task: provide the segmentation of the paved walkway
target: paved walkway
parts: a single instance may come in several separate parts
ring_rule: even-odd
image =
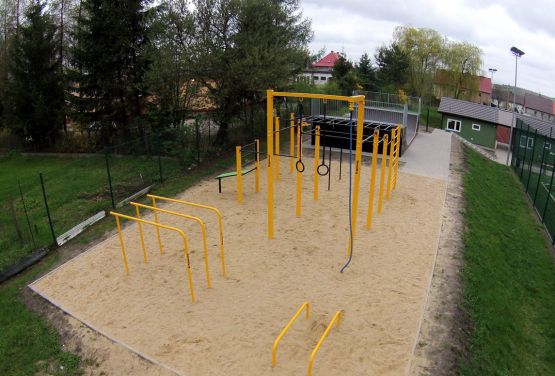
[[[448,180],[451,149],[451,134],[442,130],[434,129],[432,133],[420,132],[416,137],[406,152],[400,159],[401,163],[399,167],[401,171],[408,173],[444,180]]]

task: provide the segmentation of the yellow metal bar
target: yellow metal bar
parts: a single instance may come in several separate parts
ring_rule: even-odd
[[[362,160],[362,147],[364,123],[364,96],[358,96],[357,128],[356,141],[355,168],[352,208],[352,232],[354,238],[357,228],[357,221],[358,207]]]
[[[296,217],[301,217],[302,201],[302,173],[297,170],[296,179]],[[297,163],[301,160],[302,150],[301,135],[302,137],[300,124],[297,129],[297,142],[298,146],[297,151]]]
[[[380,214],[381,213],[383,197],[384,184],[386,169],[386,161],[388,146],[388,135],[384,135],[382,139],[383,146],[382,147],[382,158],[381,162],[380,181],[380,185],[378,201],[378,214]]]
[[[284,335],[290,328],[297,318],[301,315],[302,311],[306,309],[306,319],[309,320],[309,301],[304,302],[280,333],[274,342],[272,349],[272,367],[275,367],[276,363],[277,354],[277,350],[279,343]]]
[[[121,228],[119,218],[116,216],[115,218],[117,226],[120,242],[123,257],[126,273],[128,276],[129,274],[129,270],[127,258],[125,250],[124,242],[123,240]]]
[[[308,376],[312,376],[312,369],[315,357],[321,346],[323,342],[328,335],[334,325],[339,326],[341,321],[341,317],[344,313],[341,311],[337,311],[328,325],[312,352],[308,364]]]
[[[221,254],[222,272],[223,276],[226,276],[225,259],[224,243],[223,232],[223,224],[222,215],[218,208],[186,201],[160,196],[149,194],[146,195],[153,200],[153,207],[156,207],[155,202],[156,198],[157,199],[170,202],[178,203],[184,205],[200,208],[213,211],[217,215],[219,226],[219,235]]]
[[[322,94],[303,93],[289,92],[274,92],[272,89],[272,97],[283,97],[306,98],[311,98],[320,99],[333,100],[344,101],[352,103],[363,101],[365,97],[363,95],[351,96],[345,96]]]
[[[260,143],[259,139],[255,139],[256,152],[255,165],[255,191],[257,194],[260,190]]]
[[[236,157],[237,189],[237,199],[239,204],[241,204],[243,200],[242,187],[242,171],[241,150],[241,146],[236,146]]]
[[[290,112],[290,125],[289,123],[290,129],[290,172],[294,172],[294,166],[295,160],[294,162],[295,152],[295,142],[294,121],[294,114]]]
[[[181,236],[183,240],[184,244],[184,252],[186,260],[187,271],[190,293],[192,302],[193,304],[195,299],[194,294],[193,285],[191,272],[187,240],[186,234],[181,230],[174,227],[169,226],[129,216],[111,211],[109,214],[117,218],[123,218],[143,223],[170,230],[178,232]],[[118,228],[119,226],[119,220],[117,220]],[[120,233],[120,241],[121,239],[121,230]]]
[[[275,117],[275,131],[276,129],[275,138],[275,155],[276,153],[275,160],[275,165],[276,171],[275,176],[275,180],[278,181],[280,180],[280,155],[279,157],[280,151],[280,119],[279,117]]]
[[[386,194],[386,200],[389,200],[391,195],[391,183],[393,168],[394,159],[395,153],[396,131],[396,129],[393,129],[391,135],[391,143],[389,159],[388,166],[387,185]]]
[[[157,238],[157,239],[161,256],[163,253],[163,248],[160,233],[160,228],[156,226]],[[157,212],[154,212],[154,222],[157,223],[158,223],[158,217]],[[156,203],[154,198],[152,198],[152,206],[155,207],[156,207]]]
[[[273,147],[274,143],[273,134],[273,129],[274,105],[273,107],[274,95],[273,90],[267,90],[267,160],[268,166],[267,170],[268,188],[268,201],[267,199],[268,210],[267,214],[268,218],[268,238],[273,240],[274,234],[274,194],[273,171],[273,165],[272,160],[274,152]]]
[[[159,208],[138,203],[134,202],[130,202],[130,205],[133,205],[139,212],[139,208],[144,208],[150,210],[154,212],[159,212],[177,216],[179,217],[196,221],[201,226],[201,230],[203,243],[204,253],[205,267],[207,284],[207,288],[211,288],[210,278],[208,253],[207,249],[206,228],[204,221],[197,217],[176,212]]]
[[[315,138],[314,161],[314,195],[313,197],[315,201],[318,200],[319,182],[318,166],[319,164],[320,141],[320,126],[316,126],[315,129]]]
[[[398,125],[397,128],[397,134],[396,132],[397,138],[397,142],[396,140],[397,147],[396,152],[396,156],[395,160],[396,160],[394,173],[393,188],[395,191],[398,176],[399,158],[400,154],[401,130],[402,129],[400,125]]]
[[[377,157],[379,145],[379,131],[375,129],[373,139],[373,146],[372,161],[371,176],[370,187],[368,208],[367,219],[367,228],[370,229],[372,224],[372,219],[374,204],[375,187],[376,177]]]
[[[139,233],[140,237],[141,245],[143,254],[144,262],[147,263],[148,261],[146,249],[144,241],[142,226],[141,222],[138,222]],[[139,207],[136,207],[136,217],[139,219],[141,219]]]

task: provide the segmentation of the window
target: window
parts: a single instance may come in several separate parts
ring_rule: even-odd
[[[313,77],[314,81],[317,81],[319,78],[316,76]]]
[[[455,131],[456,132],[460,132],[461,128],[461,121],[458,120],[448,119],[447,124],[447,130]]]
[[[520,143],[519,144],[521,148],[525,148],[526,147],[526,143],[527,137],[525,135],[521,135],[520,139]]]
[[[531,137],[529,137],[527,141],[527,147],[528,149],[532,149],[534,144],[534,139]]]
[[[323,76],[322,75],[321,80],[325,81],[327,79],[325,78],[327,77]]]
[[[547,142],[545,142],[544,147],[546,150],[551,150],[551,143]]]
[[[534,138],[525,136],[526,135],[522,135],[520,139],[520,147],[523,148],[532,149],[534,144]],[[547,145],[550,143],[546,143],[546,149],[550,150],[551,146],[550,144],[548,149]]]
[[[481,127],[481,125],[479,124],[472,124],[472,130],[476,131],[480,131]]]

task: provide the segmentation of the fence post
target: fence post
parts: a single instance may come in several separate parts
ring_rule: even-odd
[[[548,206],[549,201],[551,197],[551,191],[555,174],[555,164],[551,172],[551,178],[549,187],[546,200],[544,207],[541,220],[543,224],[547,212]]]
[[[110,171],[109,160],[109,155],[107,147],[105,150],[105,157],[107,173],[108,180],[110,193],[112,208],[116,208],[113,191],[112,180]]]
[[[160,181],[162,184],[163,180],[163,173],[161,159],[160,153],[158,156],[158,161],[159,173]]]
[[[534,144],[532,150],[532,154],[530,159],[529,168],[529,173],[526,187],[526,191],[528,192],[529,184],[532,172],[533,164],[535,157],[535,153],[537,142],[537,135],[538,131],[536,128],[534,135]]]
[[[539,188],[540,184],[542,184],[542,177],[545,158],[545,156],[547,137],[544,141],[541,161],[537,184],[535,194],[534,192],[533,204],[535,207],[537,195]],[[549,140],[551,146],[551,144],[552,128],[551,127],[550,131]]]
[[[58,246],[57,240],[56,237],[54,230],[50,213],[47,198],[44,182],[42,171],[39,175],[42,189],[43,197],[47,214],[49,224],[54,245]]]
[[[33,244],[33,248],[36,248],[36,243],[33,234],[30,221],[29,218],[28,213],[25,202],[24,197],[22,191],[21,185],[19,179],[18,181],[18,185],[20,193],[20,195],[24,211],[26,218],[27,223],[31,238]]]
[[[196,145],[197,157],[197,161],[199,164],[201,160],[200,157],[200,139],[199,126],[199,122],[197,117],[195,117],[195,121],[196,139]]]
[[[524,156],[522,161],[522,165],[521,172],[519,178],[521,181],[522,183],[522,178],[524,169],[524,165],[526,161],[526,156],[527,156],[529,132],[530,128],[528,124],[527,126],[527,130],[525,134],[525,142],[524,151],[525,149]]]

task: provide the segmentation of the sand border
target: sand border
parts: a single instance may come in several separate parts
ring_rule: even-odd
[[[80,254],[55,268],[49,272],[27,285],[28,288],[45,300],[51,304],[75,319],[87,327],[99,334],[105,337],[114,343],[122,346],[128,350],[134,353],[141,358],[173,373],[179,376],[187,376],[181,373],[167,365],[156,360],[146,355],[141,353],[134,348],[127,344],[112,337],[103,331],[98,329],[93,325],[85,321],[78,317],[72,312],[70,310],[66,309],[60,304],[44,295],[33,286],[36,283],[54,273],[66,265],[71,263],[88,253],[91,252],[115,236],[113,233],[101,242],[96,244]]]

